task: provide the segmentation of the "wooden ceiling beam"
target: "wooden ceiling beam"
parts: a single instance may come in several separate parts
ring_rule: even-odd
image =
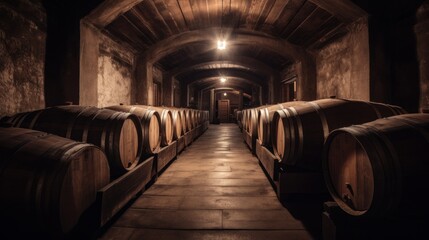
[[[237,44],[255,46],[261,47],[277,53],[288,59],[295,61],[303,59],[307,56],[306,50],[299,46],[290,43],[284,40],[267,35],[256,31],[241,30],[233,32],[231,31],[228,41],[228,45],[233,45]],[[154,44],[151,48],[144,52],[141,56],[146,61],[153,64],[168,55],[188,45],[200,42],[212,41],[215,46],[218,33],[220,33],[220,28],[209,28],[207,29],[203,29],[181,33],[170,37]]]
[[[228,82],[224,83],[220,83],[221,84],[225,87],[229,87],[228,86],[238,82],[240,84],[245,84],[251,86],[261,87],[261,85],[253,81],[243,77],[226,75],[225,77],[228,79],[229,83]],[[189,85],[195,86],[196,85],[201,85],[207,83],[219,83],[219,80],[220,81],[218,76],[210,76],[212,77],[207,77],[196,80],[189,83]]]
[[[261,76],[245,71],[240,70],[242,69],[227,69],[219,68],[221,69],[205,70],[200,71],[186,75],[182,75],[176,79],[180,81],[185,83],[186,85],[191,84],[196,81],[203,79],[213,78],[218,80],[222,77],[233,79],[238,78],[246,79],[247,81],[252,82],[260,86],[265,85],[263,86],[268,86],[270,83],[270,79],[265,76]]]
[[[103,2],[88,15],[84,18],[98,28],[103,28],[109,24],[119,16],[126,12],[144,0],[123,0],[119,1],[115,0],[106,0]]]
[[[336,16],[341,20],[346,23],[349,23],[354,21],[362,17],[367,16],[368,16],[368,13],[363,10],[351,1],[349,0],[308,0],[311,2],[315,4],[321,8],[327,11]]]
[[[239,56],[232,56],[234,57],[225,58],[221,60],[216,60],[203,62],[199,61],[186,62],[183,64],[169,71],[169,75],[174,77],[180,74],[209,65],[222,64],[226,65],[230,64],[234,64],[249,69],[250,72],[254,72],[261,75],[269,76],[278,73],[278,71],[274,69],[262,62],[249,57]]]

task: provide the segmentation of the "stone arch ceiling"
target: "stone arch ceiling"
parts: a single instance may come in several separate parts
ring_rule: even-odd
[[[367,14],[348,0],[190,0],[125,0],[121,1],[107,0],[89,16],[94,25],[102,29],[108,35],[119,42],[130,47],[142,57],[156,58],[160,52],[169,52],[153,62],[166,72],[175,71],[179,68],[186,69],[180,75],[190,79],[195,79],[215,77],[218,73],[217,69],[230,69],[229,74],[234,77],[235,72],[240,73],[237,77],[243,78],[242,72],[246,70],[248,76],[255,75],[259,77],[248,78],[249,81],[255,81],[255,84],[262,85],[260,73],[249,68],[248,60],[261,63],[267,70],[267,65],[276,75],[296,61],[293,51],[312,51],[320,48],[346,32],[345,26]],[[216,48],[215,43],[218,36],[228,36],[233,39],[226,39],[234,43],[222,54]],[[264,46],[264,39],[269,40],[267,44],[273,44],[273,39],[282,43],[282,47],[286,46],[284,51]],[[174,45],[176,37],[201,38],[202,39],[185,41],[180,45]],[[228,65],[214,62],[227,59]],[[256,41],[245,37],[257,36]],[[204,75],[200,73],[202,69],[206,70]],[[192,69],[194,65],[198,65],[198,69]],[[243,32],[248,35],[235,35]]]

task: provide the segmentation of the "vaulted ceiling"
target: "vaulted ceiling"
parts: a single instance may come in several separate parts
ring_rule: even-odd
[[[225,75],[234,80],[229,83],[234,88],[241,86],[245,89],[250,89],[253,83],[263,87],[272,74],[278,74],[295,61],[292,54],[277,51],[264,46],[264,41],[243,41],[248,36],[255,35],[262,39],[275,39],[285,42],[294,48],[306,51],[315,51],[343,35],[347,30],[346,26],[366,14],[348,0],[136,0],[132,6],[103,27],[106,34],[133,49],[140,55],[144,55],[157,45],[174,43],[174,37],[182,34],[192,32],[196,34],[212,34],[199,41],[192,41],[188,43],[176,46],[174,50],[154,62],[166,72],[170,72],[180,81],[185,81],[199,88],[205,88],[214,84],[214,78]],[[227,39],[227,49],[222,51],[216,50],[216,41],[221,38]],[[236,36],[245,33],[242,39]]]

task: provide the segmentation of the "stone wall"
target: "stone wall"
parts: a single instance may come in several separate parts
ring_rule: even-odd
[[[135,85],[134,80],[134,61],[135,63],[134,54],[129,50],[124,48],[104,35],[101,35],[100,42],[100,52],[98,60],[98,107],[103,107],[113,105],[117,105],[121,103],[126,104],[131,104],[135,102],[135,95],[133,89]]]
[[[368,101],[370,97],[369,82],[369,50],[367,19],[361,19],[347,26],[349,31],[347,35],[323,48],[316,54],[317,74],[317,98],[326,98],[332,96],[339,98],[358,99]]]
[[[40,1],[35,0],[31,1],[19,0],[6,0],[0,2],[0,101],[1,99],[0,115],[10,115],[19,112],[45,108],[44,87],[44,78],[46,35],[46,13]]]

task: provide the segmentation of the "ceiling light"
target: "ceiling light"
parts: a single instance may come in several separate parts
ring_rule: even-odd
[[[225,77],[221,77],[220,80],[222,83],[226,82],[226,78]]]
[[[222,95],[227,96],[227,93],[226,92]]]
[[[217,48],[218,50],[222,50],[226,49],[226,41],[224,40],[218,40],[217,44]]]

